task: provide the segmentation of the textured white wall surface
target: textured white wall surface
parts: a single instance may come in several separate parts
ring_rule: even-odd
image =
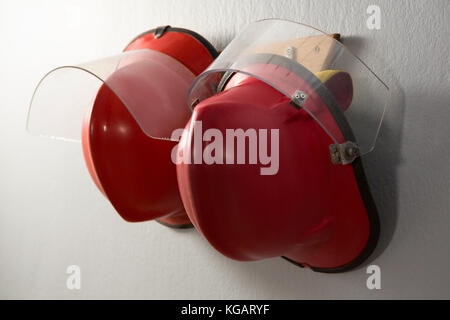
[[[328,0],[318,1],[295,0],[289,1],[146,1],[142,0],[112,1],[46,1],[0,0],[0,298],[162,298],[169,299],[192,298],[276,299],[341,298],[450,298],[450,87],[449,74],[450,4],[449,0],[435,1]],[[340,32],[344,42],[390,85],[393,97],[375,151],[364,158],[372,191],[381,216],[382,236],[379,247],[369,263],[380,265],[382,290],[367,290],[365,266],[343,274],[322,274],[298,268],[279,258],[250,263],[233,261],[219,254],[194,230],[172,230],[153,222],[134,224],[124,222],[93,184],[85,168],[79,144],[36,138],[25,132],[26,112],[34,87],[45,72],[56,66],[82,62],[117,53],[136,35],[153,27],[166,24],[192,29],[201,33],[221,50],[247,24],[255,20],[269,17],[290,19],[312,25],[327,32]],[[80,265],[82,272],[82,288],[71,291],[66,288],[66,267],[72,264]],[[368,30],[366,9],[371,3],[381,7],[381,30]]]

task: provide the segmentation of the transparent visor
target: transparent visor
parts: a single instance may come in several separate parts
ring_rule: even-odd
[[[252,23],[232,41],[204,73],[197,77],[189,91],[188,104],[192,109],[197,104],[220,92],[242,84],[250,77],[256,78],[268,84],[291,99],[291,104],[301,112],[306,112],[315,119],[336,144],[342,144],[349,141],[358,145],[360,155],[370,152],[374,147],[382,120],[387,106],[389,89],[361,60],[354,55],[340,42],[333,37],[309,26],[289,21],[269,19]]]
[[[54,69],[43,77],[36,88],[29,108],[27,120],[27,129],[31,134],[72,141],[81,141],[83,121],[95,105],[97,95],[101,92],[116,95],[134,118],[144,133],[153,138],[164,139],[171,139],[172,131],[178,128],[184,128],[190,116],[190,111],[186,104],[186,98],[188,90],[194,79],[194,75],[181,63],[167,55],[156,51],[144,49],[126,52],[110,57],[76,66],[65,66]]]

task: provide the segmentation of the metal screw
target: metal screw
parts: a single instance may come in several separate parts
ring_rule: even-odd
[[[347,155],[349,155],[351,157],[358,155],[359,152],[357,148],[351,147],[349,147],[349,149],[348,147],[346,151]]]
[[[297,92],[295,94],[295,98],[300,99],[305,99],[306,97],[307,96],[303,93]]]
[[[291,46],[292,47],[287,47],[285,51],[285,54],[287,58],[294,60],[296,59],[296,48]]]

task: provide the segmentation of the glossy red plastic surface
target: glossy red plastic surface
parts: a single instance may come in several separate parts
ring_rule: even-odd
[[[241,128],[245,130],[252,128],[279,129],[279,172],[275,175],[260,175],[260,165],[177,164],[177,171],[180,190],[184,205],[189,216],[196,227],[216,249],[228,257],[238,260],[255,260],[272,257],[283,256],[301,264],[318,268],[334,268],[347,264],[358,256],[365,247],[368,240],[370,229],[368,217],[353,170],[351,165],[333,165],[330,160],[329,147],[333,142],[320,126],[303,110],[297,110],[288,103],[290,99],[266,84],[253,78],[249,78],[240,84],[201,102],[195,108],[190,121],[202,121],[203,132],[209,128],[218,128],[225,138],[225,130]],[[303,82],[300,87],[308,96],[307,103],[315,103],[317,108],[327,107],[319,105],[322,101],[307,83]],[[192,145],[193,133],[191,129],[186,137],[185,149]],[[336,124],[332,127],[331,120],[327,124],[334,134],[340,134]]]
[[[127,51],[141,49],[151,49],[168,55],[182,63],[185,66],[196,76],[205,70],[213,60],[210,53],[204,45],[192,36],[186,33],[181,32],[167,31],[162,37],[154,39],[154,33],[145,34],[130,43],[124,51]]]
[[[83,127],[82,138],[82,143],[85,161],[91,176],[97,186],[110,201],[117,211],[125,220],[135,222],[159,218],[164,222],[171,225],[185,225],[191,223],[185,212],[180,197],[177,184],[175,166],[171,160],[171,151],[175,143],[171,141],[154,139],[145,135],[127,109],[110,89],[103,85],[99,91],[92,108],[86,115]],[[138,38],[127,47],[126,51],[145,48],[162,52],[174,58],[187,67],[195,75],[204,70],[213,60],[212,56],[200,42],[191,35],[180,32],[168,32],[156,40],[152,33]],[[155,94],[166,91],[174,95],[173,87],[178,83],[161,80],[161,82],[147,90],[155,90]],[[185,96],[179,98],[185,108]],[[141,71],[137,69],[136,74],[137,82]],[[158,80],[158,71],[151,70]]]

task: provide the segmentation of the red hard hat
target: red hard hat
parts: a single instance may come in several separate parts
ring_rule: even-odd
[[[299,39],[299,30],[311,28],[290,22],[275,20],[265,20],[252,25],[233,41],[191,88],[189,101],[193,108],[193,113],[179,144],[177,171],[180,191],[185,208],[195,227],[218,251],[233,259],[245,261],[281,256],[300,266],[306,266],[322,272],[338,272],[351,269],[366,259],[375,248],[379,231],[378,216],[363,169],[361,155],[372,148],[364,143],[366,137],[358,127],[354,113],[368,96],[361,98],[359,89],[363,90],[367,80],[380,81],[369,74],[363,75],[357,67],[366,68],[356,57],[347,55],[339,41],[320,33]],[[249,152],[258,150],[261,159],[261,148],[271,149],[276,143],[279,157],[269,174],[267,162],[258,164]],[[243,140],[249,153],[239,161],[232,161],[238,152],[239,139],[228,133],[245,132]],[[214,161],[186,161],[186,155],[204,154],[214,148]],[[212,74],[224,74],[216,92],[207,89],[213,84]],[[283,56],[278,53],[283,46],[297,51],[298,57]],[[324,56],[300,55],[307,50],[313,54],[326,51]],[[197,136],[209,131],[208,139]],[[383,106],[374,106],[372,112],[379,111]],[[228,144],[230,136],[235,142]],[[362,107],[373,107],[371,103]]]
[[[74,136],[82,132],[81,139],[85,161],[90,174],[96,185],[125,220],[135,222],[155,219],[164,224],[175,227],[186,227],[191,225],[181,202],[177,184],[175,166],[171,160],[171,151],[176,142],[169,140],[171,131],[185,125],[191,115],[186,105],[186,97],[188,89],[195,77],[203,71],[217,56],[217,52],[208,41],[196,33],[189,30],[164,26],[149,31],[135,38],[118,58],[107,58],[79,68],[100,79],[94,86],[93,94],[90,101],[80,101],[78,114],[84,113],[83,126],[74,126]],[[38,101],[33,101],[30,120],[37,122],[44,116]],[[46,82],[42,82],[35,94],[44,94]],[[68,90],[76,91],[78,89],[75,85]],[[68,134],[56,134],[51,135],[66,137]],[[64,85],[69,86],[69,81],[65,81]],[[38,128],[34,131],[48,130]],[[68,98],[63,98],[66,105]],[[89,86],[83,82],[82,86]]]

